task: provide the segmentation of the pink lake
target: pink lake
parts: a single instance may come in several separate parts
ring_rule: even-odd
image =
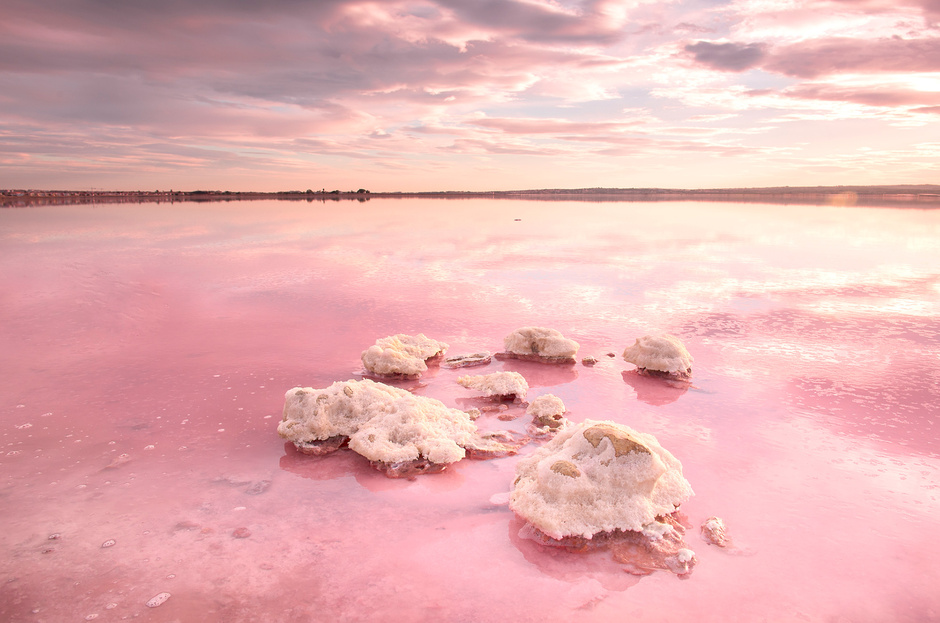
[[[375,199],[365,202],[251,202],[51,206],[0,210],[0,621],[534,621],[940,621],[940,212],[936,209],[682,202],[647,203],[499,200]],[[688,580],[665,572],[635,577],[602,553],[573,554],[519,538],[521,523],[498,498],[509,490],[518,457],[460,463],[442,474],[390,480],[349,450],[319,458],[301,455],[276,435],[286,389],[363,378],[359,354],[381,336],[420,332],[450,344],[449,355],[501,349],[503,336],[526,324],[556,328],[601,361],[594,367],[494,361],[472,373],[519,370],[530,383],[529,399],[550,392],[564,399],[571,420],[609,419],[653,435],[680,460],[696,494],[681,509],[695,527],[686,536],[699,561]],[[655,331],[679,335],[695,358],[692,387],[684,390],[636,375],[619,354],[638,337]],[[419,381],[392,383],[459,408],[472,407],[471,393],[454,382],[465,370],[433,369]],[[704,543],[697,527],[713,514],[724,519],[739,549],[734,553]],[[512,422],[484,414],[480,427],[524,430],[523,406],[512,406]],[[163,592],[171,596],[156,608],[145,604]]]

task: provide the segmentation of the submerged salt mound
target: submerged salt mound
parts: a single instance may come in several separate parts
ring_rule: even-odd
[[[398,334],[380,339],[366,350],[362,352],[361,359],[363,364],[368,371],[376,375],[407,378],[417,378],[427,370],[427,361],[444,353],[448,347],[446,343],[428,338],[423,334],[414,335]]]
[[[541,327],[528,326],[517,329],[503,339],[505,352],[498,354],[505,358],[514,358],[551,363],[574,363],[579,346],[577,342],[566,338],[557,330]]]
[[[654,376],[662,376],[675,379],[687,379],[691,377],[693,358],[679,338],[669,334],[647,335],[636,340],[635,344],[625,349],[623,356],[624,360],[637,366],[638,373]]]
[[[487,397],[494,397],[507,400],[517,398],[524,401],[528,388],[528,384],[525,379],[520,373],[503,371],[482,375],[467,375],[458,377],[457,382],[464,387],[478,391]]]
[[[617,531],[639,531],[655,540],[670,530],[669,526],[656,519],[670,514],[693,494],[691,487],[683,476],[681,463],[658,443],[655,437],[612,422],[587,420],[580,424],[561,431],[553,440],[517,464],[517,477],[510,494],[510,508],[548,537],[558,540],[575,535],[588,539],[595,535]]]
[[[526,414],[533,418],[530,428],[530,433],[540,436],[551,434],[571,424],[564,416],[566,410],[562,399],[552,394],[546,394],[533,399],[526,410]]]

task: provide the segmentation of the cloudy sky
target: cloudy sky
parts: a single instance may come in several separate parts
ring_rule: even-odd
[[[923,183],[940,181],[940,0],[0,0],[0,188],[304,190],[367,188],[374,191],[488,190],[535,188],[626,187],[702,188],[781,185]]]

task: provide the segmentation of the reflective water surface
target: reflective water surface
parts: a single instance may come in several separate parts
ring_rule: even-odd
[[[0,210],[0,618],[5,621],[645,621],[927,621],[940,619],[940,490],[940,243],[940,212],[933,210],[722,203],[604,203],[427,199],[329,203],[258,202],[44,207]],[[700,561],[687,581],[663,571],[638,578],[604,555],[580,555],[546,548],[518,535],[522,524],[500,500],[514,478],[515,458],[462,462],[444,473],[407,480],[389,480],[348,450],[321,458],[300,455],[275,434],[286,389],[363,378],[359,354],[381,336],[420,332],[450,344],[448,355],[500,349],[503,336],[525,324],[556,328],[600,360],[594,367],[495,361],[473,373],[516,369],[529,380],[529,398],[551,392],[565,400],[570,420],[611,419],[652,434],[682,462],[696,495],[681,508],[694,528],[686,536]],[[619,354],[640,335],[663,331],[679,335],[695,358],[691,388],[637,376]],[[460,408],[473,406],[472,394],[454,382],[465,371],[434,368],[420,380],[394,383]],[[738,548],[731,552],[704,543],[697,527],[713,514],[724,519]],[[525,429],[524,407],[481,417],[480,427]],[[171,594],[161,605],[146,606],[161,593]]]

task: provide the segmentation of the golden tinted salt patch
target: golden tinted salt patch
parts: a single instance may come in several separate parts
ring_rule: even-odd
[[[632,436],[627,430],[610,422],[599,422],[585,429],[582,434],[595,450],[600,446],[602,440],[607,439],[614,448],[615,457],[619,457],[627,455],[631,452],[650,454],[650,450]]]
[[[581,472],[574,463],[564,460],[559,460],[552,463],[550,468],[553,472],[573,478],[577,478],[581,476]]]

